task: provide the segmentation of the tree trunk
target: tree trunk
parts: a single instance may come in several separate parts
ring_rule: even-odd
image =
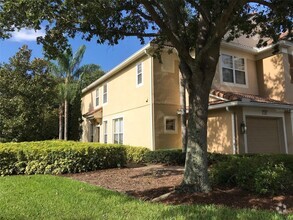
[[[64,103],[64,140],[68,140],[68,103],[67,98]]]
[[[64,104],[64,140],[68,141],[68,109],[69,105],[68,107],[69,90],[68,86],[69,80],[68,76],[71,74],[67,73],[67,77],[65,79],[65,95],[64,99],[65,97]]]
[[[188,135],[188,145],[186,153],[185,169],[184,176],[182,184],[183,187],[188,188],[193,191],[206,192],[210,191],[210,186],[208,177],[207,154],[207,122],[208,100],[209,88],[200,88],[201,91],[191,91],[189,95],[189,106]]]
[[[208,174],[207,151],[207,125],[208,111],[209,95],[217,64],[219,57],[219,50],[221,39],[216,42],[209,48],[205,48],[205,53],[196,52],[197,56],[193,59],[188,60],[180,57],[180,70],[185,80],[185,85],[189,94],[189,101],[188,124],[187,135],[188,137],[186,155],[184,177],[180,188],[187,190],[201,192],[209,192],[211,189],[209,182]]]
[[[187,148],[188,139],[187,132],[187,122],[186,105],[186,91],[185,80],[182,78],[181,77],[180,84],[180,103],[182,111],[181,112],[181,127],[182,145],[182,152],[186,152]]]
[[[59,106],[59,140],[62,140],[63,130],[63,110],[64,106],[65,105],[61,104]]]

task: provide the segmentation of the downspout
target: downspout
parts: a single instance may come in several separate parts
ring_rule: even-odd
[[[293,110],[291,110],[290,113],[291,121],[291,125],[292,135],[293,137]]]
[[[154,87],[154,83],[153,76],[154,78],[153,61],[153,57],[149,52],[147,49],[143,52],[151,59],[151,63],[150,70],[151,68],[150,77],[150,113],[151,121],[150,119],[151,137],[151,150],[154,151],[155,149],[155,135],[154,118],[154,90],[153,92]]]
[[[235,120],[236,116],[235,118],[235,112],[230,110],[229,107],[226,107],[226,111],[229,112],[231,112],[232,128],[232,148],[233,154],[236,154],[237,153],[236,138],[235,133],[236,135],[236,129]]]

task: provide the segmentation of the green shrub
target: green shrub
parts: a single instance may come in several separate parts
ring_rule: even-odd
[[[210,167],[210,174],[211,180],[214,186],[236,186],[246,190],[252,191],[261,194],[272,194],[289,192],[293,190],[292,185],[293,173],[292,166],[293,156],[291,155],[235,155],[233,156],[227,156],[225,160],[215,163]]]
[[[143,147],[125,146],[126,156],[128,164],[129,163],[135,163],[139,164],[146,163],[146,160],[145,155],[151,151],[147,148]]]
[[[211,153],[209,151],[207,155],[208,163],[209,166],[220,162],[222,161],[226,161],[234,157],[236,155],[231,155],[216,153]]]
[[[51,174],[72,173],[83,172],[106,168],[111,168],[119,166],[124,166],[126,163],[126,157],[125,148],[120,145],[104,145],[96,143],[90,143],[54,141],[44,141],[42,142],[34,142],[10,143],[0,144],[0,175],[25,174],[46,174],[53,173]]]
[[[154,164],[159,163],[173,165],[184,165],[185,159],[185,153],[182,153],[182,150],[179,149],[163,150],[150,151],[148,148],[142,147],[125,146],[125,149],[127,157],[127,162],[131,163],[135,163],[139,164],[144,163],[150,163]]]
[[[150,151],[145,154],[145,161],[148,163],[161,163],[171,165],[184,165],[185,159],[185,153],[182,153],[182,150],[178,149],[175,149],[171,150],[164,150]]]
[[[211,168],[209,173],[211,181],[214,186],[236,186],[236,177],[235,173],[237,172],[236,170],[237,168],[231,162],[227,161],[222,161],[224,162],[219,163]]]
[[[254,177],[255,185],[255,191],[260,194],[268,194],[266,193],[274,194],[284,192],[289,192],[293,190],[292,184],[293,178],[292,172],[281,163],[274,164],[270,162],[258,168],[257,169],[255,173],[255,179]]]

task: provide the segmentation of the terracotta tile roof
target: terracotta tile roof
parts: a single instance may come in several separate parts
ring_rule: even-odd
[[[256,95],[241,93],[236,92],[224,91],[214,89],[212,90],[211,90],[210,94],[219,98],[219,100],[209,102],[209,105],[213,105],[227,102],[236,101],[251,102],[262,103],[275,104],[292,105],[291,103],[279,101],[274,99],[266,98]]]

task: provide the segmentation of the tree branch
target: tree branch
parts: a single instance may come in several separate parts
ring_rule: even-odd
[[[199,13],[203,16],[203,18],[206,23],[210,23],[211,21],[210,17],[206,10],[200,5],[197,4],[197,3],[192,0],[188,0],[186,1],[192,5],[190,6],[192,6],[196,9],[197,9]]]
[[[163,20],[158,14],[154,8],[153,9],[152,3],[151,3],[147,0],[140,0],[140,1],[144,6],[149,13],[150,15],[156,23],[166,34],[170,39],[174,46],[179,46],[180,43],[178,38],[175,37],[173,33]]]
[[[152,17],[150,16],[149,16],[140,10],[136,8],[135,11],[143,18],[149,21],[153,21]]]
[[[272,3],[268,2],[264,0],[247,0],[247,3],[257,3],[271,8],[272,7]]]

